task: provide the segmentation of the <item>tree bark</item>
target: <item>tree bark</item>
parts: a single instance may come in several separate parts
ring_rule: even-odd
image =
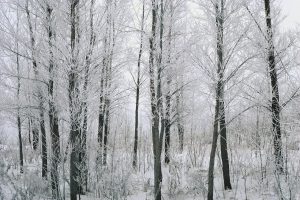
[[[18,108],[17,120],[18,128],[18,132],[19,148],[19,154],[20,170],[21,175],[24,171],[23,153],[22,137],[21,128],[21,121],[19,109]]]
[[[209,200],[213,200],[214,179],[214,166],[216,150],[217,146],[218,132],[219,111],[220,101],[219,102],[220,92],[220,87],[221,87],[220,83],[217,84],[216,93],[216,98],[215,111],[215,115],[213,129],[213,137],[211,150],[210,157],[209,165],[208,182],[208,194],[207,199]]]
[[[170,135],[171,121],[170,117],[171,113],[171,80],[172,82],[171,73],[171,56],[172,40],[173,12],[173,2],[171,1],[169,7],[170,5],[170,23],[169,27],[167,41],[168,39],[168,50],[167,67],[166,65],[167,71],[167,87],[166,102],[166,106],[165,125],[165,159],[164,159],[166,164],[169,164],[170,160],[170,139],[171,141]]]
[[[38,147],[39,141],[39,131],[36,123],[32,121],[35,121],[31,119],[29,120],[31,120],[32,132],[32,145],[34,150],[36,151]]]
[[[230,178],[230,172],[228,155],[227,146],[227,139],[226,118],[225,114],[224,95],[224,90],[225,84],[223,80],[224,75],[224,71],[225,69],[223,65],[224,61],[223,60],[224,49],[223,45],[224,37],[223,31],[224,21],[224,4],[223,0],[221,0],[220,3],[220,10],[217,6],[216,10],[217,16],[216,21],[217,31],[217,45],[218,65],[219,71],[218,71],[220,87],[220,99],[219,101],[220,105],[219,107],[220,111],[219,115],[220,137],[221,154],[222,166],[223,177],[224,185],[224,189],[227,190],[231,190],[232,188]]]
[[[16,41],[17,55],[16,55],[17,73],[17,99],[18,103],[17,116],[18,136],[19,144],[19,154],[20,170],[21,175],[24,171],[23,154],[22,136],[21,118],[20,113],[20,91],[21,85],[20,72],[20,68],[19,51],[19,43],[20,42]],[[19,31],[19,10],[17,10],[17,31]]]
[[[157,4],[156,0],[152,0],[152,26],[151,35],[149,40],[150,46],[149,65],[150,85],[151,103],[152,125],[152,141],[153,145],[154,163],[154,194],[155,200],[161,200],[161,185],[162,181],[161,160],[161,153],[159,127],[159,114],[158,103],[157,95],[155,87],[155,81],[154,60],[156,49],[156,37],[157,15]]]
[[[47,173],[48,169],[47,168],[47,150],[46,133],[45,126],[44,113],[43,108],[44,110],[43,103],[43,99],[42,94],[39,94],[39,98],[40,104],[39,103],[40,119],[40,128],[41,132],[42,150],[42,177],[46,179],[47,179]]]
[[[28,117],[28,141],[30,145],[31,147],[32,145],[31,132],[32,130],[30,117]]]
[[[139,105],[140,91],[141,79],[140,75],[141,67],[141,59],[143,51],[143,45],[144,27],[145,9],[145,2],[143,1],[142,15],[141,30],[140,43],[140,47],[138,57],[138,71],[136,85],[136,94],[135,113],[135,130],[134,143],[133,162],[133,168],[136,169],[137,167],[137,159],[138,141],[138,134],[139,116]]]
[[[106,35],[107,41],[107,46],[106,53],[108,53],[103,56],[106,56],[105,71],[106,71],[105,78],[105,82],[104,105],[105,103],[104,109],[105,119],[104,123],[103,148],[103,155],[102,157],[103,161],[103,165],[107,165],[107,153],[108,141],[108,137],[110,134],[110,122],[111,96],[111,92],[112,70],[112,64],[114,51],[115,41],[115,21],[113,13],[113,10],[116,10],[116,2],[114,1],[106,1],[107,7],[108,8],[107,13],[107,23],[106,21],[107,29]]]
[[[284,168],[282,150],[281,128],[280,125],[280,107],[279,98],[278,81],[276,65],[275,56],[274,52],[275,52],[273,41],[273,35],[272,26],[271,15],[270,0],[264,0],[267,30],[268,54],[268,64],[271,82],[272,92],[272,104],[271,108],[272,112],[272,125],[273,129],[272,129],[274,136],[274,146],[275,164],[277,172],[282,173]]]
[[[97,163],[101,165],[102,165],[102,160],[103,142],[103,138],[104,120],[104,84],[105,66],[105,59],[103,59],[103,65],[101,70],[100,85],[100,93],[99,106],[98,123],[98,135],[99,151],[97,157]]]
[[[47,145],[45,127],[44,115],[44,111],[43,100],[44,102],[42,91],[40,86],[38,84],[40,83],[37,83],[36,89],[39,103],[39,119],[41,135],[42,147],[42,177],[46,179],[47,179]],[[27,18],[28,22],[31,45],[32,62],[35,76],[35,79],[38,80],[39,78],[39,70],[37,64],[36,56],[35,43],[35,38],[33,33],[33,29],[30,16],[29,5],[28,0],[26,0],[25,11],[26,9]]]
[[[71,0],[71,8],[70,12],[71,14],[70,18],[71,32],[71,69],[69,73],[69,93],[70,119],[71,126],[70,131],[70,143],[71,147],[70,166],[70,200],[76,200],[79,193],[79,185],[78,181],[80,176],[79,170],[77,166],[79,161],[80,139],[80,109],[78,109],[79,104],[79,100],[78,71],[77,72],[78,66],[78,61],[76,56],[77,44],[79,39],[78,34],[78,26],[79,4],[79,0]]]
[[[53,44],[53,36],[52,17],[52,13],[53,9],[48,3],[47,6],[47,22],[48,24],[47,29],[48,37],[49,53],[50,57],[49,62],[49,81],[48,85],[49,101],[49,117],[50,125],[51,147],[52,152],[51,165],[51,178],[52,198],[56,199],[60,198],[59,193],[59,181],[58,166],[60,158],[60,140],[58,120],[57,111],[54,101],[54,69],[55,63],[54,65]]]
[[[110,60],[109,56],[110,36],[110,15],[111,17],[110,8],[110,1],[106,0],[105,3],[105,7],[107,15],[106,18],[106,30],[105,30],[103,50],[104,50],[103,55],[102,66],[100,84],[100,98],[99,113],[98,120],[99,118],[98,129],[98,138],[99,146],[98,161],[100,165],[103,165],[104,161],[106,164],[106,158],[104,158],[106,145],[107,140],[107,136],[108,130],[106,126],[106,122],[109,120],[106,121],[106,117],[109,112],[107,112],[107,102],[108,104],[107,97],[108,75],[108,67]]]
[[[222,100],[220,102],[220,138],[221,154],[222,166],[223,176],[224,186],[225,190],[231,190],[232,188],[230,178],[230,174],[229,161],[227,147],[227,137],[226,130],[227,130],[226,126],[225,111],[224,105],[224,101],[221,97]]]
[[[170,160],[170,130],[171,126],[170,119],[170,115],[171,101],[170,90],[166,96],[166,109],[165,126],[165,163],[168,164],[169,164]]]
[[[230,177],[229,170],[229,165],[227,148],[226,127],[225,113],[224,102],[224,77],[223,54],[223,34],[224,12],[224,4],[223,0],[220,0],[220,2],[216,2],[215,6],[216,14],[217,38],[217,54],[218,64],[217,71],[218,79],[216,87],[216,97],[215,114],[213,134],[212,148],[211,150],[209,166],[208,183],[208,197],[207,195],[208,200],[213,200],[214,175],[214,163],[217,145],[218,135],[219,134],[218,129],[220,123],[220,128],[221,140],[220,138],[221,152],[222,166],[224,185],[225,190],[231,189]]]
[[[33,143],[32,144],[34,150],[36,151],[38,147],[39,141],[39,130],[36,124],[34,124],[32,130]]]
[[[182,89],[179,89],[177,88],[176,101],[176,107],[177,123],[177,128],[179,140],[179,147],[180,153],[182,153],[184,148],[184,127],[182,123],[181,109],[182,103],[181,104],[182,99],[181,97],[182,93]]]
[[[82,103],[83,117],[83,123],[82,127],[81,136],[82,143],[81,152],[79,160],[80,163],[82,163],[82,169],[81,176],[83,180],[82,179],[81,187],[80,189],[82,194],[86,191],[88,190],[88,168],[87,161],[88,163],[87,156],[87,133],[88,117],[87,119],[88,111],[87,103],[88,95],[88,90],[89,71],[91,64],[91,55],[92,57],[95,42],[94,25],[93,19],[94,17],[93,11],[94,9],[94,0],[91,0],[90,11],[90,35],[89,50],[86,56],[85,74],[84,76],[83,97],[84,99]]]
[[[157,106],[160,117],[160,140],[159,138],[160,144],[159,143],[160,148],[160,152],[162,152],[164,132],[165,132],[165,121],[163,101],[162,87],[162,83],[163,63],[163,44],[164,24],[164,1],[162,0],[160,0],[160,11],[159,30],[159,48],[157,66]]]

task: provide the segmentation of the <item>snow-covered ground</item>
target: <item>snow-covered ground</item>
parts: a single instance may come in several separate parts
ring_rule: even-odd
[[[251,199],[264,200],[273,200],[282,197],[286,199],[300,199],[300,192],[298,189],[300,185],[299,168],[299,143],[287,146],[289,159],[287,176],[283,175],[277,175],[273,167],[272,154],[272,146],[268,144],[260,151],[243,144],[234,144],[229,147],[231,174],[232,191],[224,191],[220,157],[216,156],[215,177],[215,186],[214,195],[215,199],[236,200]],[[140,158],[140,169],[136,171],[131,168],[131,153],[120,150],[115,150],[114,156],[110,154],[109,164],[105,169],[101,169],[97,172],[99,177],[98,182],[96,179],[97,174],[91,170],[89,181],[91,191],[81,197],[81,199],[91,200],[92,199],[115,199],[142,200],[153,199],[153,180],[152,155],[150,150],[144,160]],[[177,152],[172,152],[172,159],[169,165],[162,164],[163,179],[162,190],[163,199],[186,200],[195,200],[206,199],[207,191],[207,173],[210,144],[200,144],[202,145],[199,151],[193,153],[189,145],[181,155]],[[25,174],[20,175],[18,166],[17,146],[1,145],[0,174],[0,199],[46,199],[50,198],[50,188],[49,181],[41,179],[40,161],[39,154],[35,152],[30,148],[26,148],[25,155]],[[68,176],[68,162],[60,165],[60,172],[61,194],[65,199],[69,199]],[[90,168],[96,167],[90,162]],[[192,159],[196,159],[199,162],[194,163]]]

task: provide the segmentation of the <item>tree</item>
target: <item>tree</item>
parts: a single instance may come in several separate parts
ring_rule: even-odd
[[[223,176],[224,186],[225,190],[232,189],[231,184],[230,177],[229,164],[227,148],[226,117],[225,117],[224,94],[224,89],[225,85],[224,78],[224,73],[225,69],[223,57],[224,51],[223,37],[224,35],[223,31],[224,15],[224,4],[223,0],[221,0],[220,4],[220,10],[217,2],[216,7],[216,15],[217,37],[217,47],[218,65],[218,69],[217,74],[219,75],[219,79],[217,84],[219,88],[220,92],[219,97],[218,95],[220,105],[219,108],[219,113],[215,113],[215,115],[219,116],[220,140],[221,152],[222,166]]]
[[[88,108],[87,104],[88,96],[89,70],[90,72],[91,61],[93,53],[95,43],[94,22],[94,0],[91,0],[90,4],[89,18],[90,16],[90,25],[89,23],[90,29],[90,34],[88,51],[85,60],[84,80],[83,91],[83,99],[82,106],[81,110],[83,110],[83,123],[81,133],[81,146],[82,144],[79,160],[80,163],[82,163],[81,172],[81,176],[79,176],[83,179],[83,183],[81,184],[81,193],[83,193],[84,188],[82,188],[84,185],[87,192],[87,186],[88,188],[87,182],[88,176],[87,155],[87,138],[88,116]]]
[[[134,141],[133,160],[133,166],[136,170],[137,164],[137,157],[138,143],[138,139],[139,117],[139,102],[140,96],[141,78],[141,60],[143,52],[143,47],[144,29],[145,11],[145,4],[144,0],[143,1],[142,16],[141,23],[141,27],[140,44],[138,58],[137,71],[138,69],[137,76],[137,80],[135,81],[136,91],[135,113],[135,128],[134,133],[135,133],[134,137]]]
[[[162,133],[159,132],[159,92],[155,88],[155,83],[156,81],[159,89],[159,80],[155,80],[155,71],[154,67],[159,65],[155,62],[155,58],[157,49],[156,40],[157,42],[157,35],[156,31],[157,31],[158,12],[158,8],[156,0],[152,0],[152,18],[151,33],[149,41],[150,46],[149,65],[150,87],[151,109],[152,134],[153,151],[154,157],[154,192],[155,200],[161,200],[161,185],[162,181],[161,160],[161,143]],[[160,72],[158,68],[158,75]]]
[[[279,97],[278,82],[276,65],[275,56],[275,50],[273,42],[273,38],[272,23],[271,15],[270,0],[264,0],[266,21],[267,29],[267,34],[268,54],[268,66],[270,75],[270,79],[272,91],[272,103],[271,107],[272,115],[272,127],[273,127],[272,131],[274,135],[274,147],[275,161],[276,169],[279,173],[283,173],[283,166],[282,143],[281,135],[280,118],[280,110]]]
[[[19,8],[17,8],[17,26],[16,51],[16,55],[17,73],[17,99],[18,103],[17,114],[17,119],[18,133],[19,147],[19,151],[20,169],[20,173],[23,173],[24,171],[23,154],[22,135],[22,128],[20,112],[20,90],[21,86],[20,71],[20,67],[19,48],[18,34],[19,30]]]
[[[217,2],[215,5],[216,16],[217,36],[217,60],[218,66],[217,70],[218,80],[216,88],[216,96],[215,111],[215,115],[213,129],[213,137],[210,157],[208,179],[208,197],[207,195],[208,200],[213,200],[214,175],[214,163],[217,145],[217,141],[219,133],[218,126],[220,120],[221,137],[223,137],[221,140],[221,151],[223,166],[223,171],[224,183],[225,189],[231,189],[230,179],[226,181],[225,177],[229,179],[229,170],[227,150],[226,135],[225,117],[224,102],[223,98],[224,96],[224,76],[223,53],[223,31],[224,9],[224,4],[223,0],[221,0],[221,3]],[[225,161],[225,167],[224,164],[224,159]],[[226,158],[227,155],[227,160]]]
[[[42,144],[41,143],[42,149],[42,177],[46,179],[47,179],[47,147],[46,132],[45,128],[44,109],[44,99],[41,87],[37,81],[36,86],[36,90],[38,98],[39,104],[39,121],[41,134],[41,138]],[[35,79],[38,80],[40,79],[39,71],[37,63],[36,53],[36,38],[35,40],[33,29],[29,7],[29,2],[30,1],[26,0],[25,8],[27,16],[28,26],[30,39],[31,57],[33,69],[34,71]],[[33,136],[36,137],[38,136]]]
[[[166,164],[169,164],[170,160],[170,142],[171,136],[170,138],[171,124],[171,84],[172,80],[171,73],[171,61],[172,37],[173,32],[172,28],[173,24],[173,18],[174,12],[173,1],[170,1],[169,4],[169,22],[170,20],[169,25],[167,39],[168,45],[167,62],[165,68],[167,68],[167,82],[166,101],[165,121],[165,158],[164,160]]]
[[[70,23],[71,29],[70,34],[71,32],[70,40],[71,44],[71,59],[69,75],[69,91],[70,121],[70,144],[71,148],[70,163],[70,200],[76,200],[79,192],[79,185],[78,180],[80,173],[78,167],[79,162],[80,140],[80,113],[79,104],[80,106],[79,99],[79,92],[78,55],[78,46],[77,46],[79,38],[78,34],[78,26],[79,20],[78,22],[79,8],[79,0],[70,0]]]
[[[177,86],[176,93],[176,105],[175,103],[176,109],[176,116],[177,128],[179,140],[179,149],[182,154],[184,147],[184,127],[182,117],[182,106],[183,108],[182,101],[183,89],[178,86],[179,85],[177,81],[176,86]]]
[[[110,127],[109,125],[110,121],[110,117],[111,95],[110,96],[111,91],[112,67],[113,56],[115,43],[115,24],[114,20],[113,11],[116,7],[116,2],[105,0],[106,17],[105,28],[103,50],[104,50],[103,54],[101,74],[100,81],[100,97],[99,114],[98,119],[99,117],[98,130],[98,139],[100,151],[99,153],[100,159],[100,165],[106,165],[107,161],[107,150],[108,136],[110,131]]]
[[[58,166],[60,158],[60,142],[59,127],[58,122],[57,109],[55,105],[54,92],[54,71],[56,66],[55,61],[53,50],[54,37],[53,22],[53,9],[49,2],[47,2],[45,8],[46,6],[46,11],[47,31],[48,35],[49,55],[49,80],[48,84],[49,102],[49,118],[51,141],[51,148],[52,152],[51,163],[51,182],[52,194],[52,198],[59,198],[59,179]]]

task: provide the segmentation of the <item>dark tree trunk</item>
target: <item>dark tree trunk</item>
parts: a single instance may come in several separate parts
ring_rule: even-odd
[[[20,69],[19,50],[19,43],[16,39],[16,44],[17,52],[16,56],[17,72],[17,99],[18,103],[17,116],[18,136],[19,144],[19,154],[20,170],[21,175],[24,171],[23,154],[22,135],[21,119],[20,112],[20,90],[21,86]],[[19,10],[17,10],[17,31],[19,31]]]
[[[39,85],[38,84],[36,88],[39,104],[39,119],[41,135],[42,147],[42,177],[46,179],[47,179],[47,145],[45,127],[44,115],[43,98],[43,94],[41,89]],[[36,80],[39,80],[39,70],[37,65],[35,47],[35,40],[33,32],[33,29],[31,21],[29,7],[28,0],[26,2],[25,8],[28,22],[30,39],[31,43],[31,47],[32,61],[35,77]],[[38,138],[38,134],[37,132],[37,136]],[[35,145],[34,143],[34,147],[35,149]]]
[[[157,105],[156,105],[159,117],[160,130],[158,135],[159,135],[158,141],[159,151],[159,156],[161,156],[161,154],[163,146],[163,140],[165,129],[165,120],[163,104],[162,85],[163,59],[163,42],[164,26],[163,22],[164,18],[164,7],[163,0],[161,0],[160,3],[160,11],[159,30],[159,51],[153,53],[158,53],[156,65],[157,67],[157,80],[156,78],[157,83],[157,87],[156,92],[157,98],[156,103],[157,101]],[[156,10],[156,15],[158,14]]]
[[[178,123],[178,129],[179,139],[180,151],[182,154],[184,147],[184,126],[180,123]]]
[[[107,155],[108,141],[108,137],[110,133],[110,102],[111,104],[110,97],[110,88],[111,82],[110,84],[111,78],[111,57],[109,57],[109,62],[107,66],[106,73],[106,84],[105,102],[104,100],[105,106],[105,117],[104,126],[103,145],[103,157],[102,155],[103,163],[101,164],[106,165],[107,163]]]
[[[171,74],[171,55],[172,41],[172,37],[173,9],[173,2],[170,2],[170,14],[171,12],[170,19],[170,23],[168,33],[168,38],[167,36],[168,42],[168,49],[167,68],[167,87],[166,102],[166,106],[165,125],[165,158],[164,160],[166,164],[169,164],[170,160],[170,135],[171,121],[170,117],[171,113],[171,79],[172,81]]]
[[[139,113],[139,96],[140,90],[139,86],[137,86],[136,91],[136,98],[135,115],[135,128],[134,143],[133,160],[133,168],[136,169],[137,167],[137,158],[138,142],[138,125],[139,121],[138,123]],[[138,77],[138,81],[139,83],[139,79]]]
[[[91,63],[91,57],[93,53],[93,51],[95,40],[94,29],[93,20],[93,16],[94,0],[91,0],[90,11],[90,37],[89,50],[86,56],[85,74],[84,76],[83,97],[84,99],[82,103],[83,117],[83,123],[81,133],[81,138],[82,144],[81,151],[79,159],[79,163],[81,163],[82,167],[81,176],[80,176],[82,179],[80,189],[80,193],[83,194],[88,190],[88,168],[87,149],[87,136],[88,116],[87,118],[88,112],[87,102],[88,96],[88,90],[89,71]]]
[[[276,169],[279,173],[283,173],[284,166],[283,162],[282,147],[281,130],[280,123],[280,110],[279,97],[278,82],[275,57],[274,50],[275,52],[273,41],[273,37],[272,24],[271,17],[270,0],[264,0],[267,30],[268,54],[268,64],[271,82],[272,92],[272,107],[271,105],[272,113],[272,122],[274,138],[274,147],[275,161]]]
[[[208,200],[213,200],[214,175],[214,164],[215,156],[217,145],[218,134],[219,134],[218,130],[218,126],[220,123],[220,131],[221,137],[220,141],[221,149],[221,153],[223,177],[225,190],[231,189],[230,177],[229,170],[229,164],[227,148],[226,127],[226,123],[224,103],[224,77],[223,54],[223,34],[224,12],[224,4],[223,0],[220,0],[220,2],[216,2],[215,6],[216,14],[217,38],[217,47],[218,69],[217,67],[218,80],[216,90],[216,97],[215,114],[213,136],[212,147],[211,151],[209,167],[208,184]]]
[[[99,106],[98,123],[98,135],[99,151],[97,157],[97,163],[101,165],[102,165],[102,161],[103,141],[104,120],[104,82],[105,68],[104,62],[105,64],[105,59],[103,59],[103,64],[101,72],[100,83],[100,99]]]
[[[22,130],[21,124],[20,109],[18,105],[17,119],[18,131],[19,147],[19,152],[20,168],[20,173],[23,173],[24,171],[23,156],[23,152],[22,137],[21,128]],[[17,94],[18,100],[19,102],[20,90],[20,77],[19,72],[20,74],[19,56],[17,54],[17,59],[18,81]]]
[[[110,129],[109,124],[110,113],[109,109],[110,103],[108,102],[106,103],[105,120],[104,131],[103,148],[104,148],[103,153],[103,165],[105,166],[107,163],[107,151],[108,143],[109,127]]]
[[[218,71],[220,87],[220,91],[219,102],[220,103],[219,110],[219,114],[220,136],[221,155],[222,165],[223,177],[224,185],[224,189],[227,190],[231,190],[232,188],[230,178],[230,174],[229,163],[227,147],[227,135],[225,110],[224,99],[224,90],[225,84],[223,80],[224,74],[223,58],[224,50],[223,44],[224,38],[223,30],[224,20],[224,4],[223,0],[221,0],[220,3],[220,10],[218,7],[216,8],[217,14],[216,21],[217,31],[217,45],[218,67]]]
[[[56,115],[55,107],[52,102],[48,105],[51,106],[49,112],[50,123],[51,139],[52,158],[51,161],[52,162],[51,167],[51,178],[52,196],[54,198],[59,198],[59,181],[58,166],[60,158],[60,145],[58,119]]]
[[[164,24],[164,7],[163,0],[160,0],[160,11],[159,30],[159,51],[157,65],[157,106],[160,117],[160,151],[162,151],[163,138],[165,129],[165,120],[163,104],[162,84],[163,63],[163,44]]]
[[[138,134],[139,116],[139,107],[140,89],[140,84],[141,86],[140,79],[141,63],[141,59],[143,51],[143,40],[144,32],[143,34],[144,28],[145,9],[144,0],[143,2],[142,17],[141,32],[141,36],[139,53],[138,58],[138,71],[136,85],[136,94],[135,113],[135,128],[134,143],[133,162],[133,168],[136,169],[137,167],[137,159],[138,141]]]
[[[70,160],[70,200],[76,200],[80,190],[78,181],[80,177],[80,173],[77,166],[79,162],[79,153],[81,145],[80,144],[80,115],[79,100],[78,71],[77,73],[78,63],[77,56],[75,52],[78,49],[77,44],[79,39],[77,31],[78,31],[78,23],[79,8],[78,3],[79,5],[79,0],[71,0],[71,8],[70,12],[71,14],[70,18],[71,26],[71,52],[72,56],[71,65],[71,70],[69,73],[69,96],[70,116],[71,114],[70,121],[71,125],[70,136],[71,153]]]
[[[224,186],[225,190],[231,190],[232,188],[230,178],[230,174],[229,161],[227,147],[226,122],[225,114],[224,101],[222,101],[224,100],[220,101],[220,140],[221,152],[222,166],[223,176]]]
[[[159,115],[158,102],[157,95],[155,87],[155,81],[154,60],[156,49],[156,37],[157,15],[157,5],[156,0],[152,0],[152,27],[151,36],[149,40],[150,46],[149,64],[150,86],[151,103],[152,123],[152,140],[153,144],[154,162],[154,194],[155,200],[161,200],[161,185],[162,181],[161,160],[161,151],[159,129]]]
[[[32,130],[31,125],[31,121],[29,117],[28,119],[28,141],[31,147],[32,145],[31,132]]]
[[[168,92],[168,94],[166,96],[166,109],[165,126],[165,163],[168,164],[169,164],[170,160],[170,129],[171,125],[170,120],[170,113],[171,103],[171,99],[170,92]]]
[[[49,77],[50,77],[48,85],[49,101],[49,115],[50,125],[51,147],[52,152],[51,165],[51,180],[52,198],[55,199],[61,198],[59,196],[59,182],[58,165],[60,157],[60,138],[59,131],[58,118],[56,109],[54,101],[54,66],[53,43],[53,39],[52,16],[52,9],[48,3],[47,5],[47,21],[48,25],[47,30],[48,34],[49,56],[50,54],[49,65]]]
[[[39,141],[39,130],[37,126],[38,125],[34,123],[32,119],[31,121],[32,131],[32,145],[34,150],[36,151],[38,147]]]
[[[182,123],[181,114],[181,104],[182,98],[181,100],[182,91],[180,90],[178,90],[176,96],[176,107],[177,123],[177,128],[179,140],[179,149],[181,154],[183,152],[184,144],[184,127]]]
[[[208,180],[208,194],[207,199],[209,200],[213,200],[214,179],[214,166],[216,150],[217,146],[218,134],[218,129],[219,113],[219,109],[220,103],[219,99],[220,95],[220,83],[218,83],[216,90],[216,96],[215,113],[213,129],[213,137],[211,150],[210,157],[209,165]]]
[[[18,112],[17,122],[18,126],[18,131],[19,147],[19,152],[20,168],[20,173],[23,173],[24,171],[23,156],[23,149],[22,140],[21,125],[21,120],[19,110]]]
[[[44,116],[43,105],[43,101],[41,95],[41,94],[39,95],[40,101],[40,109],[39,107],[40,113],[40,128],[41,132],[42,150],[42,177],[46,179],[47,179],[47,170],[48,172],[47,163],[47,145],[46,136],[45,123]]]
[[[108,137],[110,133],[110,123],[111,95],[111,91],[112,69],[112,64],[114,51],[115,41],[115,24],[113,14],[114,9],[116,8],[112,6],[116,6],[115,2],[111,1],[107,1],[106,4],[108,9],[107,20],[107,33],[106,31],[107,45],[106,54],[103,56],[106,56],[105,69],[106,72],[105,77],[105,85],[104,112],[105,116],[103,142],[103,165],[107,165],[107,153],[108,141]]]
[[[107,12],[106,21],[106,28],[104,38],[104,43],[103,47],[104,51],[103,53],[102,68],[101,72],[100,89],[100,99],[99,112],[98,121],[99,119],[98,128],[98,140],[99,144],[98,161],[100,165],[103,165],[104,159],[104,150],[105,124],[106,120],[105,116],[107,108],[107,87],[108,79],[107,81],[108,75],[108,71],[107,71],[109,63],[109,58],[108,54],[109,50],[109,42],[110,36],[109,38],[110,28],[110,15],[109,11],[110,7],[110,1],[106,0],[105,4],[106,14]]]
[[[106,60],[107,60],[105,68],[106,73],[105,77],[105,81],[104,104],[104,121],[103,144],[102,163],[104,166],[107,164],[107,146],[109,131],[109,117],[110,113],[109,109],[110,105],[109,92],[111,92],[107,90],[109,90],[108,84],[109,86],[109,77],[110,59],[108,54]]]
[[[81,153],[79,159],[79,163],[81,163],[82,167],[81,176],[79,177],[82,177],[81,187],[80,189],[82,194],[88,190],[88,167],[87,148],[87,116],[88,112],[86,103],[84,103],[83,106],[83,116],[84,114],[83,121],[83,125],[81,133],[81,138],[82,142]]]

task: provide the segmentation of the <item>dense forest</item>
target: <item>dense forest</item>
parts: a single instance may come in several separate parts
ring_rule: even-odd
[[[288,29],[282,28],[285,17],[282,13],[282,5],[289,2],[275,0],[1,0],[0,5],[0,200],[71,199],[152,200],[233,199],[240,200],[263,199],[300,200],[300,67],[300,38],[299,25]]]

